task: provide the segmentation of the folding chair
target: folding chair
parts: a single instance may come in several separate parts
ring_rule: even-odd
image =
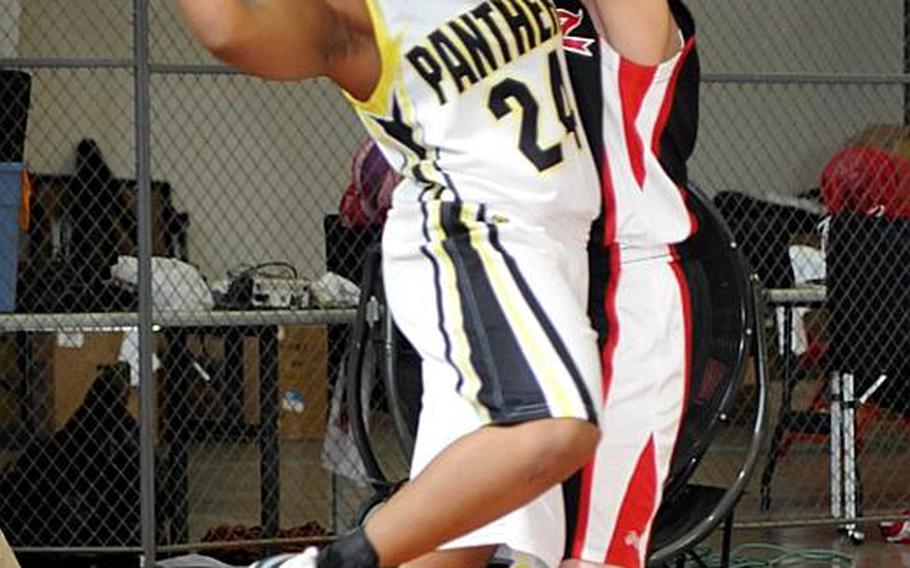
[[[666,488],[663,505],[657,517],[649,563],[658,567],[675,561],[684,562],[685,556],[725,520],[728,552],[733,510],[755,466],[766,420],[767,376],[765,371],[763,341],[754,324],[759,294],[753,290],[744,259],[718,211],[698,189],[690,189],[690,203],[699,222],[700,232],[678,248],[684,270],[707,290],[705,305],[693,305],[696,345],[686,417]],[[377,493],[362,506],[361,522],[401,483],[401,471],[377,450],[374,395],[377,380],[388,399],[387,411],[392,415],[401,453],[407,460],[412,450],[419,402],[417,363],[384,307],[377,248],[368,252],[362,285],[362,294],[346,364],[347,403],[352,433],[369,479]],[[722,423],[721,419],[743,377],[753,348],[758,362],[758,383],[756,409],[751,428],[751,442],[735,483],[729,488],[707,487],[688,483]]]
[[[707,290],[703,305],[693,305],[693,336],[695,340],[690,392],[685,421],[665,489],[663,504],[656,519],[649,560],[651,566],[684,565],[690,552],[720,524],[724,523],[722,564],[729,562],[730,542],[734,509],[756,465],[766,424],[767,378],[765,360],[764,337],[756,327],[756,315],[761,309],[759,291],[753,287],[747,265],[731,232],[721,215],[704,194],[696,188],[690,188],[688,202],[699,222],[699,231],[688,241],[679,247],[680,259],[689,276],[699,273]],[[742,381],[751,357],[756,367],[757,389],[754,415],[751,420],[751,439],[735,482],[729,487],[714,487],[690,483],[692,477],[720,428],[733,396]]]

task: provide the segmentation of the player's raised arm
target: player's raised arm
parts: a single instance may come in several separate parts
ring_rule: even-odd
[[[583,0],[590,13],[597,17],[600,31],[615,50],[626,59],[642,65],[656,65],[670,58],[680,50],[680,44],[677,27],[670,10],[668,0]]]
[[[369,21],[364,9],[357,10],[358,3],[322,0],[178,0],[178,5],[196,38],[218,58],[245,72],[269,79],[292,80],[328,75],[353,92],[369,91],[370,63],[379,57],[363,57],[370,48],[374,49]]]

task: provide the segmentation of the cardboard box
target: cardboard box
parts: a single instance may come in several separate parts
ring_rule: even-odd
[[[8,391],[0,386],[0,428],[6,428],[17,427],[21,425],[20,414],[20,404],[19,400],[14,393]]]
[[[297,439],[324,435],[328,409],[327,364],[328,349],[327,332],[325,326],[289,326],[284,328],[284,332],[279,341],[279,431],[282,438],[289,439]]]
[[[20,401],[15,389],[21,382],[21,374],[18,363],[18,351],[15,340],[15,335],[11,334],[0,335],[0,428],[16,427],[21,424]]]
[[[327,331],[325,326],[290,325],[282,327],[279,333],[279,434],[281,438],[294,440],[324,435],[327,417],[328,401],[327,383],[328,351]],[[244,412],[250,424],[259,424],[259,388],[260,384],[259,345],[256,340],[247,338],[244,345]]]
[[[31,362],[38,400],[42,402],[38,411],[49,435],[59,431],[72,416],[82,403],[92,383],[97,376],[99,366],[117,363],[124,334],[117,332],[99,332],[95,333],[68,333],[36,334],[31,336]]]
[[[874,147],[910,160],[910,127],[886,124],[875,124],[866,128],[848,140],[847,147]]]
[[[117,332],[85,333],[34,334],[30,336],[31,370],[40,405],[39,414],[48,434],[59,431],[78,409],[98,373],[98,367],[117,362],[124,334]],[[322,326],[284,326],[279,333],[279,433],[284,440],[323,436],[328,407],[327,378],[328,343],[326,327]],[[259,384],[260,364],[258,339],[248,336],[244,341],[244,386],[243,409],[247,424],[259,424]],[[191,341],[190,349],[214,358],[223,357],[224,342],[221,338],[205,337],[198,341]],[[138,419],[138,389],[132,389],[128,407]],[[4,392],[0,388],[0,426],[11,417],[4,417]],[[4,344],[0,340],[0,363],[5,356]],[[10,356],[15,362],[15,349],[13,343]],[[9,406],[17,409],[15,399]],[[199,392],[186,395],[198,397]],[[206,404],[200,397],[199,404]]]
[[[123,333],[105,332],[86,333],[32,334],[28,343],[30,354],[29,373],[35,390],[38,407],[34,409],[48,434],[59,431],[72,416],[82,403],[101,366],[117,363],[123,337]],[[20,383],[22,379],[18,361],[19,351],[14,334],[0,335],[0,376],[11,386]],[[25,401],[21,400],[18,394],[0,386],[0,427],[16,427],[22,424],[21,417]],[[128,407],[138,421],[138,388],[131,388]]]

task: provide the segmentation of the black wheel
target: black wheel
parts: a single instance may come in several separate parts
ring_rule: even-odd
[[[362,504],[358,513],[357,521],[358,525],[363,526],[369,519],[387,500],[390,495],[386,492],[377,492]]]
[[[707,197],[696,188],[690,188],[689,203],[699,223],[699,231],[679,248],[681,263],[688,276],[696,275],[706,290],[699,305],[693,304],[693,335],[697,340],[694,346],[693,365],[685,418],[665,489],[664,500],[655,522],[649,565],[659,566],[680,558],[708,536],[733,511],[756,465],[767,422],[767,376],[762,333],[756,324],[756,314],[761,313],[761,295],[751,279],[747,265],[726,223]],[[749,447],[735,481],[727,488],[698,486],[689,482],[725,421],[721,420],[743,378],[754,347],[758,383]]]
[[[413,431],[408,428],[410,420],[407,407],[403,402],[398,374],[400,342],[385,305],[382,283],[380,250],[378,244],[370,247],[365,261],[360,300],[352,330],[345,366],[345,394],[352,435],[369,480],[379,495],[385,493],[407,476],[413,444]]]

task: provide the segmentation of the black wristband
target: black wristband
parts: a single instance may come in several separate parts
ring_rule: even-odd
[[[380,568],[378,555],[374,548],[367,538],[362,528],[359,529],[340,539],[320,552],[317,564],[317,568]]]

